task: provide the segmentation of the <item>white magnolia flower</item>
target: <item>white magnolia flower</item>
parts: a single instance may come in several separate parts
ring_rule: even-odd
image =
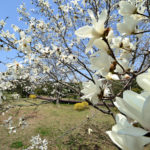
[[[117,37],[112,38],[112,46],[110,47],[115,48],[121,48],[122,46],[122,37],[119,36]]]
[[[124,22],[123,23],[119,23],[117,24],[117,28],[120,33],[124,35],[130,35],[136,33],[137,29],[136,30],[137,20],[136,21],[133,17],[129,16],[128,17],[124,17]]]
[[[149,143],[150,143],[150,138],[146,137],[143,136],[149,132],[141,128],[134,127],[128,122],[126,117],[121,114],[117,114],[116,117],[116,122],[117,124],[112,127],[112,131],[108,131],[106,132],[114,143],[123,150],[143,150],[145,145]]]
[[[143,91],[147,91],[150,92],[150,68],[147,73],[144,73],[137,76],[136,80],[139,86],[143,89],[145,90]]]
[[[16,60],[12,63],[7,64],[8,69],[12,71],[14,73],[20,73],[22,71],[23,67],[22,62],[17,62]]]
[[[119,64],[124,68],[124,70],[128,70],[129,68],[129,60],[125,58],[120,58],[122,59],[118,59]],[[122,73],[123,73],[123,69],[117,64],[116,67],[115,72]]]
[[[95,80],[97,79],[93,80],[95,81],[95,85],[92,81],[84,82],[83,83],[83,90],[80,91],[85,95],[81,97],[84,99],[86,99],[86,98],[91,100],[93,104],[97,104],[99,100],[98,96],[101,92],[101,89],[99,88],[102,88],[104,80],[104,79]]]
[[[123,16],[128,15],[135,14],[137,10],[136,6],[132,4],[127,1],[120,1],[119,4],[120,9],[119,10],[119,14],[121,14]]]
[[[27,37],[24,32],[25,31],[21,31],[20,34],[21,40],[20,40],[16,42],[20,44],[19,45],[18,50],[20,50],[27,53],[27,54],[31,52],[31,49],[30,44],[32,40],[33,39],[29,36]]]
[[[103,41],[100,37],[99,39],[96,39],[93,43],[95,46],[101,50],[103,50],[109,53],[109,48],[107,44],[106,43],[105,41],[104,43],[104,39]]]
[[[116,38],[112,38],[112,48],[116,48],[114,49],[125,51],[130,53],[132,51],[130,50],[135,50],[135,44],[131,43],[129,38],[125,37],[127,38],[118,37],[114,37]]]
[[[119,97],[116,98],[116,102],[114,102],[115,106],[123,113],[127,115],[129,117],[135,120],[140,123],[143,127],[150,130],[150,117],[149,113],[150,103],[150,93],[145,92],[141,94],[138,94],[132,91],[128,90],[123,93],[123,99]]]
[[[93,70],[97,70],[96,74],[97,73],[98,74],[99,72],[102,76],[106,77],[110,70],[110,67],[113,61],[114,61],[111,56],[106,53],[105,51],[100,51],[102,52],[98,55],[100,56],[92,57],[90,58],[91,66],[91,67]]]
[[[123,15],[121,16],[135,15],[139,13],[142,13],[140,14],[144,13],[145,9],[146,9],[144,5],[145,1],[146,0],[139,1],[139,2],[136,0],[130,0],[128,1],[120,1],[119,4],[120,9],[119,10],[119,14]]]
[[[87,46],[86,52],[88,52],[92,47],[95,40],[101,38],[104,34],[104,32],[108,29],[105,29],[104,24],[106,20],[107,16],[107,12],[108,11],[104,10],[103,11],[99,16],[98,22],[96,19],[92,11],[90,10],[88,10],[88,12],[92,20],[92,22],[93,26],[89,26],[87,25],[82,27],[75,31],[75,34],[80,38],[90,38],[90,40]]]

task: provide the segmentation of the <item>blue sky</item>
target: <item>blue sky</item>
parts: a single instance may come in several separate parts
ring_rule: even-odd
[[[12,30],[11,28],[11,24],[15,24],[19,26],[23,27],[23,25],[20,21],[19,23],[18,17],[19,19],[19,14],[17,12],[17,8],[19,8],[19,7],[22,3],[23,2],[25,3],[27,8],[32,8],[32,5],[30,4],[30,0],[1,0],[0,9],[0,20],[2,19],[6,19],[4,18],[9,17],[7,20],[7,23],[5,29]],[[6,52],[2,50],[0,50],[0,61],[2,61],[9,62],[8,57],[11,58],[11,57],[15,57],[16,52],[13,50],[9,52]],[[5,68],[4,65],[0,64],[0,72],[6,70],[6,66]]]

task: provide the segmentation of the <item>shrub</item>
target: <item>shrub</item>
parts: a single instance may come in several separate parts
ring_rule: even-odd
[[[84,102],[81,103],[77,103],[74,105],[74,109],[77,110],[84,110],[88,108],[89,108],[89,104],[88,103],[84,101]]]
[[[36,95],[31,94],[30,96],[29,94],[29,98],[34,99],[36,98]]]
[[[89,106],[88,102],[85,101],[81,103],[83,104],[85,108],[89,108]]]

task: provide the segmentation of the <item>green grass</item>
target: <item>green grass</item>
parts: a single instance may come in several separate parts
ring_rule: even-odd
[[[42,139],[47,139],[49,143],[48,146],[48,150],[80,150],[78,149],[87,150],[93,150],[97,149],[108,150],[117,150],[113,145],[109,138],[105,133],[106,130],[110,130],[114,123],[113,119],[109,116],[105,115],[91,107],[83,111],[77,111],[73,109],[73,105],[66,104],[62,104],[58,105],[50,103],[51,104],[44,104],[40,106],[32,106],[28,107],[27,105],[31,102],[39,104],[42,100],[35,99],[37,100],[23,99],[19,101],[13,101],[10,105],[19,105],[21,104],[27,106],[22,108],[17,107],[10,109],[4,116],[0,116],[0,124],[11,115],[13,116],[14,123],[17,124],[19,117],[24,116],[29,126],[24,129],[19,128],[15,134],[8,134],[8,132],[4,126],[0,126],[0,148],[3,150],[13,150],[17,149],[21,150],[26,147],[30,145],[30,140],[32,136],[40,135]],[[88,128],[91,128],[94,132],[90,135],[88,135]],[[89,117],[94,116],[92,119],[87,120],[87,114]]]
[[[17,142],[13,142],[10,147],[12,148],[16,148],[17,149],[23,147],[23,142],[21,141],[15,141]]]
[[[55,131],[54,132],[54,128],[50,128],[49,126],[49,128],[42,126],[43,127],[38,127],[35,131],[35,133],[40,134],[42,136],[49,136],[49,137],[54,135]]]

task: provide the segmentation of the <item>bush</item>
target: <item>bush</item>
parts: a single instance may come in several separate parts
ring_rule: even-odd
[[[89,106],[88,102],[85,101],[81,103],[83,104],[85,108],[89,108]]]
[[[29,94],[29,98],[34,99],[36,98],[36,95],[31,94],[30,96]]]
[[[78,111],[84,110],[88,108],[89,108],[89,104],[88,103],[84,101],[85,102],[80,103],[76,103],[74,106],[75,111],[76,110],[80,110]]]

